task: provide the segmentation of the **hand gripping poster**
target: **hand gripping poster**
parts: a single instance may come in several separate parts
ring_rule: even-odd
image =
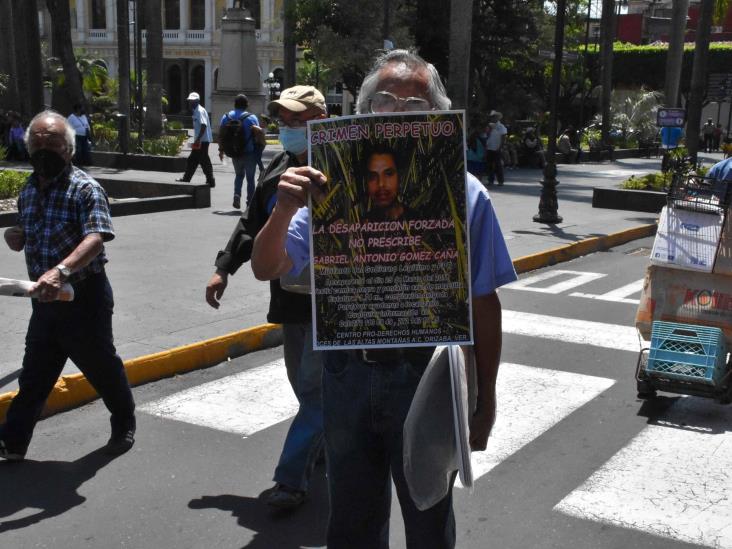
[[[314,339],[315,349],[426,346],[472,343],[469,246],[467,225],[464,114],[461,110],[416,114],[364,115],[309,122],[310,165],[324,173],[327,179],[320,195],[311,197],[311,232]]]

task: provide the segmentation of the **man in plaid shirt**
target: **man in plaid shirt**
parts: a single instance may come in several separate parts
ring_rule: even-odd
[[[5,424],[0,425],[0,458],[18,461],[23,459],[45,402],[67,359],[71,358],[100,395],[111,414],[111,437],[105,448],[106,453],[117,455],[128,451],[134,443],[135,425],[134,402],[122,362],[114,347],[112,329],[113,294],[105,273],[104,243],[114,238],[107,196],[101,186],[84,172],[71,165],[75,142],[74,131],[64,117],[52,111],[45,111],[35,116],[27,128],[26,141],[34,171],[21,191],[18,201],[19,222],[17,226],[7,229],[4,235],[8,246],[15,251],[24,250],[29,277],[36,283],[31,289],[33,309],[26,337],[26,348],[18,391],[7,412]],[[75,299],[70,302],[57,301],[60,288],[66,281],[74,287]]]

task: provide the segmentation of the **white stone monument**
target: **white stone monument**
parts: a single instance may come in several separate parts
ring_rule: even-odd
[[[249,99],[248,111],[257,115],[265,112],[266,99],[258,69],[255,28],[255,22],[247,8],[235,7],[226,10],[222,20],[221,54],[216,87],[212,95],[212,124],[215,132],[218,128],[218,122],[224,114],[234,108],[234,100],[237,94],[244,93]]]

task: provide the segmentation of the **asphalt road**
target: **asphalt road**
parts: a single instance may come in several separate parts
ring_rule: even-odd
[[[639,345],[632,321],[652,239],[646,239],[522,276],[519,283],[499,291],[504,311],[504,347],[498,387],[500,412],[487,452],[472,454],[477,481],[473,492],[454,488],[460,549],[639,548],[677,549],[696,547],[732,548],[730,488],[732,484],[731,409],[703,399],[663,395],[650,404],[636,399],[634,371]],[[209,548],[288,549],[323,546],[327,507],[323,469],[317,470],[308,502],[294,513],[273,513],[257,499],[268,486],[294,406],[280,362],[282,349],[270,349],[205,370],[134,388],[139,410],[138,442],[131,452],[112,461],[96,452],[109,435],[106,410],[96,402],[40,422],[26,463],[0,465],[0,548]],[[405,547],[397,505],[392,512],[392,548]]]

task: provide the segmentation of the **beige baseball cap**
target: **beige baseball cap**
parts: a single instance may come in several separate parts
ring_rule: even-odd
[[[314,107],[325,113],[326,109],[325,99],[321,92],[313,86],[297,85],[282,91],[279,98],[269,103],[266,107],[270,113],[275,113],[279,107],[283,107],[288,110],[294,112],[303,112],[310,108]]]

